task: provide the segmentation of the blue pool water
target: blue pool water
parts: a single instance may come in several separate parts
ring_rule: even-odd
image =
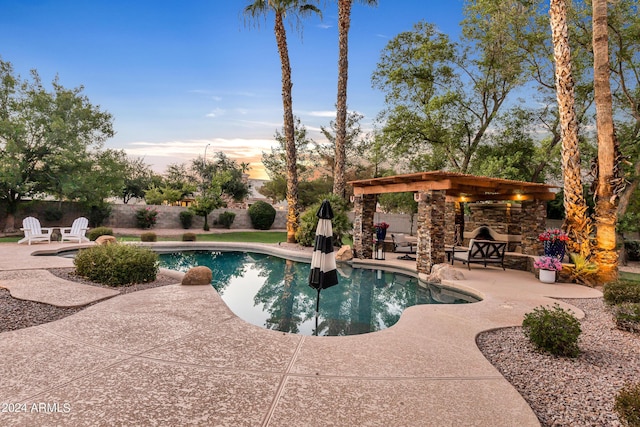
[[[315,311],[317,291],[308,286],[310,264],[292,261],[264,254],[236,252],[187,251],[160,255],[161,267],[184,272],[195,266],[208,266],[213,272],[212,284],[232,311],[239,317],[255,325],[278,331],[307,335],[338,336],[361,334],[385,329],[395,324],[406,307],[421,304],[458,304],[478,301],[474,297],[432,285],[420,286],[417,279],[403,274],[339,265],[339,284],[321,291],[319,315],[316,323]]]

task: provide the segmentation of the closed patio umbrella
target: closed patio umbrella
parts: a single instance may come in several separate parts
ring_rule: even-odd
[[[333,214],[331,206],[328,200],[324,200],[316,214],[319,220],[316,232],[314,251],[312,255],[311,268],[309,276],[309,286],[317,290],[316,317],[316,323],[318,318],[320,295],[320,291],[338,284],[338,280],[335,256],[333,249],[333,239],[332,222]]]

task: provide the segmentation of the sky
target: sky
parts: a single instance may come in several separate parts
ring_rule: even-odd
[[[241,13],[250,0],[0,0],[0,58],[11,63],[22,78],[29,78],[29,70],[36,69],[48,88],[56,75],[63,86],[69,88],[82,86],[91,103],[112,114],[116,135],[105,143],[105,148],[124,149],[131,157],[141,157],[160,174],[172,163],[183,163],[206,154],[208,158],[221,151],[237,161],[250,163],[252,178],[268,178],[260,162],[261,154],[276,145],[274,133],[282,128],[281,68],[273,28],[273,16],[251,21]],[[411,30],[414,24],[422,20],[436,24],[439,30],[455,38],[460,34],[463,0],[379,0],[377,7],[364,6],[356,1],[352,9],[349,50],[348,108],[363,114],[362,127],[365,131],[373,129],[376,115],[384,109],[384,94],[371,86],[371,77],[385,45],[399,33]],[[286,25],[292,73],[294,113],[306,127],[311,138],[321,142],[320,126],[327,127],[335,117],[338,48],[337,9],[334,1],[327,1],[321,17],[304,18],[299,29]]]

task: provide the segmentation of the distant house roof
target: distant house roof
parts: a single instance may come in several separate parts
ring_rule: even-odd
[[[434,190],[444,190],[448,201],[454,201],[471,202],[489,200],[510,200],[514,201],[535,200],[552,200],[556,197],[553,190],[559,188],[553,185],[479,176],[452,172],[436,171],[423,172],[354,181],[348,182],[354,187],[354,195],[369,194],[378,194],[400,192],[414,192]]]

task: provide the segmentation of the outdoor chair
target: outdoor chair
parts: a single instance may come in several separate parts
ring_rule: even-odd
[[[88,219],[84,217],[80,217],[75,219],[71,227],[64,227],[60,229],[61,235],[61,242],[68,241],[78,241],[78,243],[85,242],[89,242],[89,239],[84,235],[88,229]]]
[[[394,252],[399,253],[404,253],[404,255],[398,259],[404,259],[411,260],[415,259],[408,254],[416,254],[416,243],[412,242],[407,239],[405,234],[399,233],[395,233],[391,235],[394,247]]]
[[[467,264],[469,271],[470,269],[470,263],[476,263],[482,264],[486,267],[489,264],[500,264],[505,271],[504,256],[507,244],[506,242],[501,242],[485,240],[479,240],[471,239],[468,248],[461,248],[453,247],[452,250],[451,264],[453,265],[455,259]]]
[[[41,227],[40,221],[36,218],[32,217],[27,217],[23,219],[23,226],[20,230],[24,231],[24,237],[18,241],[18,245],[19,244],[27,241],[30,246],[32,241],[34,242],[47,241],[49,244],[51,241],[51,237],[53,228],[45,228]]]

